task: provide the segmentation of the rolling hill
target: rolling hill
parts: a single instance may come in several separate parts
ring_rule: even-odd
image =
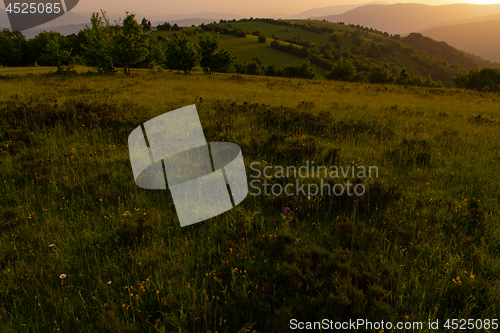
[[[443,22],[464,19],[470,19],[475,17],[500,13],[500,4],[488,5],[458,4],[435,6],[411,3],[397,3],[399,4],[381,5],[376,4],[359,7],[339,15],[332,15],[316,17],[316,19],[323,19],[333,22],[342,22],[370,27],[393,34],[406,34],[419,31],[429,26]]]
[[[421,33],[434,39],[439,41],[443,41],[461,50],[478,55],[491,61],[500,62],[500,36],[497,31],[500,31],[500,20],[491,21],[468,23],[434,28],[422,31]]]
[[[149,21],[162,23],[166,22],[170,22],[174,23],[183,20],[195,18],[202,18],[208,20],[208,22],[218,21],[221,19],[239,19],[245,17],[240,15],[216,12],[197,12],[199,13],[185,14],[168,14],[146,15],[140,13],[136,13],[136,19],[140,20],[142,17],[146,17]],[[67,25],[72,25],[84,23],[90,23],[91,12],[72,12],[72,11],[56,19],[41,25],[41,27],[55,27]],[[7,14],[5,9],[0,9],[0,27],[6,27],[10,26]],[[124,17],[126,13],[106,13],[112,23],[113,22]]]
[[[265,66],[274,65],[282,68],[286,66],[299,66],[306,58],[311,63],[316,73],[323,76],[331,70],[336,62],[342,59],[350,60],[358,73],[358,80],[380,80],[369,78],[375,72],[381,70],[384,78],[397,76],[404,69],[417,78],[425,80],[430,76],[434,80],[439,80],[446,86],[451,86],[451,78],[458,72],[464,72],[475,67],[490,66],[487,62],[460,51],[443,42],[438,42],[418,34],[413,34],[407,37],[393,36],[376,29],[340,23],[312,20],[287,20],[257,19],[249,18],[201,25],[197,27],[185,27],[182,31],[189,34],[191,39],[196,43],[198,39],[197,33],[220,33],[222,46],[230,50],[236,58],[236,64],[251,63],[253,58],[259,56]],[[85,24],[62,26],[58,28],[64,34],[73,34],[84,28]],[[151,39],[157,40],[177,32],[171,31],[156,31],[148,34]],[[268,38],[263,44],[258,42],[259,34]],[[38,26],[39,31],[45,28]]]
[[[153,25],[161,24],[167,22],[172,24],[176,23],[180,26],[187,26],[205,24],[220,20],[237,19],[244,18],[240,15],[215,12],[198,12],[200,13],[186,14],[147,15],[137,13],[136,18],[139,22],[144,17],[151,21]],[[39,26],[23,31],[23,34],[29,39],[34,37],[40,32],[44,30],[58,32],[64,35],[75,33],[84,28],[86,24],[90,24],[90,18],[93,13],[75,12],[70,12],[62,16]],[[0,29],[10,27],[10,23],[7,15],[5,9],[0,9]],[[124,13],[106,13],[111,22],[118,21],[124,17]]]
[[[85,29],[86,26],[90,26],[90,22],[88,23],[74,24],[68,25],[54,26],[48,27],[42,26],[36,27],[23,31],[23,35],[28,39],[34,38],[38,34],[43,31],[51,31],[58,32],[65,36],[72,34],[77,34],[81,30]]]
[[[189,27],[193,25],[198,26],[202,24],[208,24],[214,22],[219,22],[220,19],[207,18],[199,17],[191,17],[193,18],[175,19],[169,19],[165,20],[153,21],[152,24],[154,26],[167,22],[171,24],[176,24],[181,27]]]
[[[306,19],[313,17],[328,15],[335,15],[342,14],[348,11],[365,5],[374,4],[385,5],[389,3],[382,1],[374,1],[370,2],[361,4],[341,5],[330,6],[318,8],[314,8],[297,14],[289,16],[289,18],[293,18]]]
[[[446,85],[451,86],[451,76],[455,75],[457,71],[463,71],[482,66],[469,56],[445,43],[441,43],[422,36],[414,35],[400,39],[390,38],[372,29],[362,29],[342,24],[311,20],[290,20],[278,21],[254,19],[227,22],[222,25],[229,27],[242,29],[250,33],[259,33],[272,38],[291,43],[308,47],[314,55],[310,57],[311,62],[315,63],[314,56],[324,59],[331,57],[329,61],[336,61],[340,56],[352,59],[359,71],[366,72],[374,66],[381,66],[395,74],[405,68],[423,79],[430,75],[435,79],[440,80]],[[356,42],[352,36],[357,34],[361,39]],[[283,26],[284,22],[290,22],[290,26]],[[325,29],[319,33],[314,29]],[[328,70],[328,65],[323,68]],[[316,61],[319,65],[322,61]]]
[[[297,17],[314,17],[320,15],[318,19],[334,22],[343,22],[372,28],[394,34],[404,35],[417,31],[438,41],[444,41],[456,48],[492,61],[500,62],[500,37],[496,33],[500,25],[500,4],[488,5],[459,4],[438,6],[431,6],[420,4],[390,4],[380,1],[364,4],[341,5],[318,8],[314,8],[292,16]],[[55,31],[65,35],[76,33],[89,23],[91,13],[70,13],[43,25],[22,32],[28,39],[32,38],[42,31]],[[206,24],[222,20],[242,19],[239,15],[214,12],[203,12],[199,13],[178,15],[174,14],[145,16],[155,25],[167,22],[184,26]],[[297,38],[311,41],[317,43],[324,42],[323,37],[311,32],[291,29],[279,31],[275,31],[274,27],[266,27],[260,30],[248,23],[245,28],[250,32],[258,30],[270,37],[274,36],[283,39]],[[0,28],[8,27],[9,23],[5,10],[0,8]],[[349,49],[353,47],[350,42],[340,38],[339,44],[344,48]],[[110,21],[118,20],[123,14],[109,14]],[[137,13],[136,18],[140,19],[143,15]],[[367,50],[367,45],[362,45],[361,49]],[[351,29],[344,24],[343,30]],[[319,27],[324,22],[315,22]],[[336,15],[324,15],[337,12]],[[487,22],[493,20],[498,23]]]
[[[180,26],[188,27],[193,25],[197,26],[203,23],[206,24],[214,22],[218,22],[222,19],[223,20],[242,19],[241,18],[245,17],[240,15],[235,14],[231,14],[216,12],[202,12],[198,13],[177,15],[177,14],[164,15],[146,16],[147,19],[151,21],[153,25],[163,24],[163,23],[167,22],[171,24],[176,24]]]
[[[443,22],[436,24],[431,25],[426,27],[427,28],[422,29],[422,31],[428,30],[434,28],[449,26],[462,24],[479,22],[492,21],[496,21],[500,20],[500,14],[490,14],[492,15],[488,15],[476,17],[469,19],[465,19],[450,21]]]
[[[221,47],[230,50],[232,54],[236,57],[236,63],[242,63],[251,62],[252,58],[259,56],[265,65],[273,64],[279,67],[288,66],[297,66],[301,64],[304,59],[294,55],[281,52],[274,49],[270,46],[271,39],[265,42],[267,43],[259,43],[257,40],[257,36],[248,35],[243,38],[241,38],[231,35],[224,34],[219,36],[221,43]],[[155,31],[147,35],[153,39],[157,39],[159,36],[166,37],[176,33],[171,31]],[[327,72],[317,65],[311,64],[317,74],[323,75]],[[193,42],[198,43],[198,35],[192,33],[189,37]],[[194,32],[196,28],[189,28],[191,27],[182,29],[186,32]],[[205,32],[207,33],[216,34],[212,32]]]

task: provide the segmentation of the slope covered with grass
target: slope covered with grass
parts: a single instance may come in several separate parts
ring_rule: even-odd
[[[292,318],[304,321],[364,319],[389,322],[439,320],[442,326],[446,318],[498,318],[500,311],[499,207],[500,193],[500,152],[498,94],[453,90],[214,74],[183,75],[134,71],[132,77],[83,75],[65,77],[32,75],[0,79],[0,332],[78,331],[83,332],[235,332],[242,331],[288,332]],[[197,108],[207,141],[230,141],[241,146],[249,182],[258,179],[274,184],[319,184],[319,177],[259,177],[265,166],[349,166],[376,166],[379,172],[368,177],[327,178],[330,186],[348,181],[365,185],[368,191],[362,195],[249,195],[239,206],[215,218],[180,229],[170,191],[149,191],[135,186],[128,155],[127,137],[136,126],[158,115],[194,103]],[[294,212],[293,217],[283,215],[287,207]]]
[[[293,66],[297,66],[301,65],[304,59],[294,55],[278,51],[269,46],[272,39],[268,39],[265,44],[258,42],[257,36],[249,35],[245,37],[237,37],[233,35],[223,34],[218,34],[214,32],[203,32],[199,29],[191,28],[183,28],[183,32],[190,32],[192,33],[188,36],[193,43],[198,43],[200,35],[207,33],[219,36],[220,42],[220,47],[228,49],[235,58],[235,62],[240,63],[250,63],[254,57],[260,57],[264,65],[270,65],[274,64],[278,67]],[[157,39],[158,36],[167,37],[180,32],[168,31],[156,31],[149,34],[150,38]],[[311,64],[317,74],[323,75],[327,72],[317,65]],[[199,34],[195,34],[197,30]]]
[[[374,27],[367,27],[312,20],[281,20],[250,18],[203,25],[199,27],[185,28],[188,33],[195,31],[230,33],[234,29],[258,36],[263,35],[268,38],[268,43],[272,40],[278,40],[282,43],[291,43],[307,49],[306,53],[300,54],[289,51],[294,55],[309,59],[321,76],[334,67],[334,63],[342,58],[351,60],[360,76],[369,81],[369,75],[382,69],[390,75],[396,76],[404,68],[415,76],[425,79],[430,75],[434,80],[439,80],[446,86],[451,87],[451,77],[460,72],[464,72],[477,66],[477,62],[469,56],[443,42],[439,43],[417,34],[402,39],[399,35],[392,36],[385,32],[379,31]],[[273,53],[267,48],[254,46],[250,48],[246,43],[239,42],[232,49],[234,53],[250,59],[263,52],[270,63],[280,64],[280,54],[286,54],[285,49],[278,53]],[[153,32],[151,36],[159,34],[170,34],[174,32]],[[233,35],[221,35],[227,39],[236,40]],[[279,51],[279,46],[273,48]],[[484,61],[479,63],[484,66]],[[422,38],[413,38],[418,36]]]

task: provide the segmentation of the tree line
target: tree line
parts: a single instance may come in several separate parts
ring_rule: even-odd
[[[156,26],[159,31],[176,31],[171,36],[151,39],[144,33],[151,30],[151,22],[143,18],[140,25],[135,19],[135,15],[127,12],[123,22],[112,25],[104,12],[92,14],[91,25],[78,33],[64,36],[56,32],[42,32],[28,41],[20,31],[0,30],[0,65],[9,67],[38,65],[43,66],[57,66],[59,74],[74,71],[73,66],[77,64],[93,66],[98,73],[115,73],[120,66],[129,76],[133,67],[176,70],[188,73],[199,65],[205,73],[224,72],[234,72],[243,74],[311,78],[316,75],[310,64],[315,64],[327,71],[325,78],[334,80],[428,86],[441,86],[440,81],[434,81],[431,76],[462,88],[493,91],[500,90],[500,69],[484,68],[467,72],[475,63],[461,52],[419,34],[412,34],[404,38],[406,42],[424,49],[440,57],[402,45],[396,38],[368,37],[369,31],[343,31],[344,38],[352,39],[353,49],[341,49],[338,43],[341,37],[331,29],[318,29],[317,33],[331,33],[330,42],[337,42],[336,46],[329,42],[314,43],[297,37],[285,40],[289,44],[284,44],[275,38],[270,44],[274,49],[293,54],[304,59],[302,65],[279,68],[272,64],[265,65],[257,55],[250,63],[235,63],[235,58],[228,50],[221,48],[218,37],[210,34],[201,34],[197,43],[193,42],[179,26],[166,23]],[[421,79],[405,68],[400,69],[384,59],[398,54],[406,55],[430,73],[426,79]],[[243,37],[250,33],[240,28],[235,28],[222,19],[220,24],[215,23],[199,25],[202,31],[211,31]],[[239,21],[256,21],[283,25],[313,31],[314,26],[270,19],[251,19]],[[252,35],[258,36],[258,42],[266,43],[266,36],[255,30]],[[369,47],[357,49],[362,44]]]
[[[127,12],[123,22],[114,25],[110,24],[105,12],[91,14],[91,25],[82,30],[77,34],[64,36],[59,33],[43,31],[28,41],[21,32],[7,29],[0,30],[0,65],[9,67],[38,65],[43,66],[57,66],[57,72],[69,73],[74,71],[74,65],[83,64],[94,67],[98,73],[117,73],[117,66],[122,68],[129,76],[133,67],[156,69],[169,69],[182,71],[188,73],[199,65],[207,73],[230,71],[235,59],[227,49],[220,49],[220,43],[218,37],[207,34],[201,35],[196,45],[183,33],[173,35],[161,40],[150,39],[145,33],[151,29],[151,23],[144,18],[140,25],[136,20],[134,15]],[[169,30],[178,31],[182,30],[175,24],[171,26],[167,23],[160,26],[161,30]]]

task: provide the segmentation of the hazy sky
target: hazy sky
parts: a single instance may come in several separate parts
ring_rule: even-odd
[[[300,0],[254,0],[250,1],[226,0],[215,0],[210,1],[192,0],[171,1],[159,0],[142,0],[138,1],[126,0],[80,0],[79,4],[75,7],[74,11],[90,12],[103,7],[107,11],[111,13],[119,13],[125,10],[147,14],[183,14],[196,13],[206,11],[215,12],[219,12],[249,16],[263,16],[275,13],[279,13],[292,15],[313,8],[337,5],[366,3],[372,0],[342,0],[338,1],[318,0],[312,0],[308,1]],[[474,0],[470,1],[436,0],[428,0],[420,1],[416,0],[390,1],[385,2],[393,3],[404,2],[423,3],[431,5],[437,5],[461,2],[480,3],[496,3],[500,0]]]
[[[126,10],[132,13],[148,14],[152,15],[167,14],[184,14],[197,13],[206,11],[213,12],[220,12],[245,16],[262,17],[274,14],[278,14],[293,15],[309,9],[337,5],[366,3],[373,0],[340,0],[336,1],[328,0],[312,0],[308,1],[298,0],[256,0],[241,2],[237,0],[217,0],[213,1],[191,0],[172,1],[158,0],[88,0],[80,0],[78,4],[73,10],[75,12],[94,12],[103,9],[110,13],[122,13]],[[424,0],[420,1],[416,0],[411,0],[393,1],[389,0],[385,2],[392,3],[409,2],[436,5],[464,2],[479,4],[499,3],[500,0]],[[5,8],[2,3],[0,8]]]

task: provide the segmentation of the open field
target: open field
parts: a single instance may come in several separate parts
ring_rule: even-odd
[[[26,75],[27,74],[47,74],[51,72],[55,72],[57,69],[57,67],[52,66],[43,66],[39,67],[20,67],[22,68],[14,67],[0,67],[0,76]],[[93,68],[88,66],[76,65],[74,68],[76,72],[85,72],[92,71]]]
[[[214,35],[218,35],[221,42],[219,47],[228,49],[236,57],[235,62],[240,63],[251,62],[252,58],[258,55],[262,60],[264,65],[269,65],[274,64],[279,67],[290,66],[297,66],[301,65],[304,59],[291,54],[273,49],[270,45],[272,39],[268,38],[265,44],[258,42],[257,36],[249,35],[243,38],[232,35],[224,34],[220,34],[213,32],[202,32],[198,30],[200,34],[208,33]],[[168,31],[156,31],[148,34],[150,38],[155,39],[159,36],[169,36],[180,32]],[[324,75],[327,71],[314,64],[311,64],[317,74]],[[192,42],[198,43],[199,39],[198,35],[192,33],[189,37]],[[183,31],[189,31],[194,32],[194,28],[183,28]],[[285,45],[289,43],[281,42]]]
[[[425,333],[428,321],[439,319],[442,331],[446,318],[500,319],[500,173],[500,95],[472,91],[218,74],[214,75],[135,72],[132,77],[85,74],[71,76],[21,75],[0,80],[0,332],[289,332],[291,318],[304,321],[364,319],[389,322],[423,321]],[[186,228],[180,228],[170,191],[148,191],[135,186],[128,154],[127,137],[134,128],[155,116],[191,104],[196,104],[207,141],[230,141],[241,146],[249,182],[259,178],[255,169],[262,171],[265,166],[336,166],[376,166],[379,174],[364,178],[359,175],[328,179],[329,184],[357,183],[365,186],[368,192],[360,196],[338,195],[249,195],[239,206],[219,216]],[[296,177],[274,177],[271,184],[295,184]],[[298,180],[307,185],[320,183],[317,176]],[[282,215],[287,206],[295,212],[293,218]]]
[[[261,21],[253,20],[233,21],[209,25],[207,29],[226,31],[237,29],[245,31],[249,34],[264,35],[268,38],[266,43],[259,43],[256,36],[251,35],[241,38],[226,34],[220,35],[222,46],[228,48],[236,57],[237,62],[249,62],[257,55],[261,56],[265,64],[274,64],[282,67],[286,65],[298,65],[307,57],[318,75],[327,78],[327,72],[335,67],[335,63],[341,58],[348,59],[353,63],[358,73],[365,77],[365,81],[376,82],[388,82],[384,79],[366,79],[370,75],[376,73],[380,68],[385,69],[393,76],[397,76],[403,68],[415,76],[425,80],[430,75],[433,80],[437,80],[447,87],[452,87],[451,78],[458,73],[477,66],[476,62],[450,46],[426,39],[422,35],[413,35],[408,39],[390,38],[364,28],[360,29],[342,24],[319,21],[302,20],[282,21]],[[215,32],[202,32],[200,27],[183,28],[193,42],[198,42],[198,33],[208,33],[215,34]],[[273,48],[270,43],[274,40],[279,40],[281,44],[292,44],[311,52],[300,52],[282,47]],[[168,31],[155,31],[147,35],[154,40],[161,36],[166,37],[180,32]],[[285,24],[300,24],[296,28]]]
[[[249,32],[258,31],[265,34],[268,37],[275,36],[282,40],[297,38],[303,40],[308,40],[314,43],[329,42],[333,44],[339,44],[341,48],[351,49],[354,45],[350,36],[345,37],[343,32],[348,31],[351,33],[359,29],[357,29],[348,25],[314,20],[299,20],[287,19],[286,21],[303,25],[310,25],[316,27],[325,27],[333,29],[333,33],[324,32],[320,34],[312,31],[305,30],[300,28],[290,27],[263,22],[254,21],[240,22],[229,22],[228,24],[232,27],[241,28]],[[372,32],[367,32],[367,36],[371,38],[379,38],[382,40],[388,40],[388,37],[381,36]],[[371,39],[363,38],[364,43],[360,46],[358,48],[367,50]],[[338,42],[333,42],[329,39],[332,35],[336,35],[340,38]]]

